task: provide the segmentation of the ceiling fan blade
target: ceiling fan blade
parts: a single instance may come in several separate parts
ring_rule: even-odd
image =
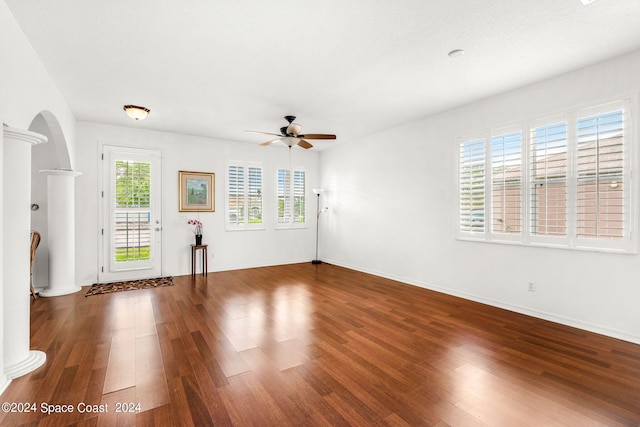
[[[276,138],[278,139],[275,139],[259,144],[261,146],[267,146],[279,141],[280,141],[280,138]]]
[[[298,135],[299,138],[312,139],[336,139],[336,135],[330,134],[306,134],[304,135]]]
[[[297,145],[305,149],[308,149],[313,147],[313,145],[309,143],[309,142],[302,139],[300,139]]]
[[[265,132],[261,131],[245,130],[244,131],[244,132],[249,133],[262,134],[278,136],[283,136],[283,135],[275,133]]]

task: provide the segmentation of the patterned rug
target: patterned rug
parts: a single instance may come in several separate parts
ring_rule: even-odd
[[[124,281],[101,284],[93,284],[89,289],[85,295],[85,298],[87,296],[117,292],[153,288],[169,286],[173,286],[173,277],[169,276],[169,277],[154,278],[129,281]]]

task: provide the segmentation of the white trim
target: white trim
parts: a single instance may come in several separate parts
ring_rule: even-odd
[[[98,259],[98,283],[162,276],[163,273],[162,228],[163,202],[162,197],[163,173],[163,154],[161,149],[114,144],[106,142],[100,142],[98,147],[99,177],[99,191],[103,193],[104,197],[98,197],[98,213],[100,226],[97,231],[99,244]],[[127,153],[130,159],[139,158],[145,161],[151,161],[155,167],[152,171],[152,177],[154,189],[153,211],[151,227],[152,253],[152,264],[144,262],[129,263],[125,268],[114,267],[110,256],[109,243],[111,239],[110,232],[110,222],[114,207],[109,203],[109,193],[114,194],[115,188],[115,182],[111,182],[111,173],[105,162],[110,162],[111,155],[116,153]],[[104,229],[104,235],[100,231]]]
[[[579,250],[577,251],[593,252],[614,254],[633,255],[637,254],[637,252],[633,252],[622,249],[615,248],[580,246],[568,246],[565,244],[550,242],[531,242],[527,243],[520,241],[488,240],[477,238],[468,238],[461,236],[454,239],[460,241],[485,243],[490,244],[504,244],[517,246],[536,247],[542,248],[563,249],[573,251]]]
[[[46,353],[36,350],[30,350],[27,354],[26,358],[10,366],[6,366],[4,369],[4,373],[9,380],[15,379],[35,370],[44,364],[46,360]]]

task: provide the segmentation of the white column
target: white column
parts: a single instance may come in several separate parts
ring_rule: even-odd
[[[3,338],[4,372],[8,379],[13,379],[33,371],[45,362],[46,356],[42,351],[29,351],[30,341],[30,262],[29,258],[30,242],[31,145],[47,142],[46,137],[36,133],[7,127],[3,127],[3,198],[2,202],[3,216],[3,314]]]
[[[41,173],[47,175],[47,236],[49,259],[49,282],[48,287],[39,292],[39,296],[48,297],[70,294],[82,290],[75,282],[75,177],[80,176],[80,172],[65,170],[42,170]]]
[[[4,372],[4,322],[3,315],[0,315],[0,394],[2,394],[9,384],[11,380],[9,380]],[[3,209],[0,207],[0,307],[3,307],[4,296],[3,289],[4,279],[3,264],[4,260],[3,251],[3,244],[4,240],[3,229]],[[0,134],[0,165],[3,165],[4,132]],[[3,173],[0,172],[0,200],[4,200],[3,185]]]

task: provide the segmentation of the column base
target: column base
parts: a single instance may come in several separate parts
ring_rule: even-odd
[[[74,286],[61,289],[56,289],[46,288],[38,293],[38,296],[45,297],[52,297],[65,295],[75,293],[82,290],[82,288],[78,286]]]
[[[1,379],[0,377],[0,395],[3,393],[11,382],[10,378],[9,380],[5,375],[2,375]]]
[[[46,359],[46,355],[43,351],[31,350],[28,357],[24,360],[13,365],[5,368],[5,374],[9,380],[17,378],[33,371],[41,366],[45,363]]]
[[[322,264],[322,261],[320,260],[312,260],[312,264]]]

